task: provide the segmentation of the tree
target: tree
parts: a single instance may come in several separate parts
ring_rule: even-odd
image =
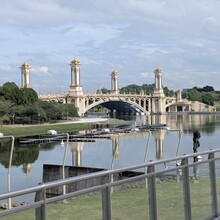
[[[17,104],[19,101],[20,95],[20,91],[17,85],[13,82],[8,82],[4,84],[3,83],[2,89],[5,94],[4,95],[4,99],[9,100]]]
[[[30,105],[36,103],[38,100],[38,96],[35,90],[34,90],[30,88],[23,88],[21,89],[20,90],[20,96],[18,102],[18,104],[23,105]]]
[[[212,86],[208,86],[208,85],[204,87],[203,86],[203,91],[206,92],[210,92],[214,91],[214,88]]]
[[[102,89],[98,90],[97,91],[98,94],[106,94],[110,93],[110,90],[107,89],[103,87]]]
[[[191,90],[188,90],[187,94],[187,98],[192,101],[197,101],[202,102],[202,95],[198,90],[194,89],[189,89]]]
[[[202,96],[202,102],[208,105],[212,105],[213,107],[214,103],[214,96],[213,98],[212,94],[208,93],[203,93]]]
[[[171,97],[175,95],[175,92],[173,90],[169,90],[168,87],[165,87],[163,88],[165,96],[171,96]]]

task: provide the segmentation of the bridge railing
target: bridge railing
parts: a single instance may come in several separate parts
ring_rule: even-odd
[[[56,219],[57,212],[56,209],[62,211],[64,215],[77,216],[76,211],[80,210],[80,204],[82,205],[84,212],[87,206],[91,206],[96,218],[103,219],[121,218],[124,219],[148,219],[152,220],[161,219],[213,219],[219,216],[219,205],[220,193],[218,189],[220,185],[220,149],[194,154],[185,155],[165,160],[152,161],[145,163],[119,169],[108,170],[69,178],[41,184],[35,187],[25,189],[7,193],[0,195],[0,200],[5,200],[27,194],[35,193],[35,201],[17,207],[13,207],[0,212],[0,217],[9,216],[10,220],[11,215],[20,212],[21,215],[28,210],[35,211],[35,219]],[[75,190],[68,190],[57,196],[51,197],[46,196],[48,191],[57,187],[68,187],[72,185]],[[53,204],[54,217],[49,217],[48,212],[51,212],[50,205]],[[78,203],[76,199],[71,203],[69,198],[81,198],[81,203]],[[101,199],[96,198],[89,203],[90,197],[97,196],[97,191]],[[84,215],[83,219],[93,219],[90,212],[89,217]],[[100,210],[96,210],[98,205],[93,206],[94,203],[99,203]],[[68,199],[71,208],[65,205]],[[79,183],[84,186],[88,183],[86,187],[79,187]],[[122,175],[127,171],[127,177]],[[94,179],[96,184],[91,184]],[[81,196],[86,194],[90,196]]]

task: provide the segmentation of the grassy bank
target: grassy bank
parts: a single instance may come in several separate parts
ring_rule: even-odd
[[[95,195],[85,196],[67,200],[67,204],[62,202],[54,204],[47,205],[46,214],[48,220],[66,220],[73,219],[80,220],[86,219],[93,220],[102,219],[102,198],[100,193]],[[129,188],[113,193],[111,201],[112,207],[112,219],[128,220],[149,219],[149,209],[148,190],[145,188]],[[174,181],[170,182],[166,182],[157,184],[157,203],[158,219],[163,220],[169,220],[184,219],[183,187],[181,182],[178,183]],[[211,215],[211,204],[210,195],[209,178],[202,178],[198,181],[190,183],[191,193],[192,219],[208,219]],[[14,216],[11,216],[3,219],[14,219],[18,220],[29,219],[34,219],[35,214],[34,210],[29,210],[25,212],[18,213]]]
[[[127,123],[127,122],[121,120],[113,119],[109,119],[109,120],[102,122],[84,123],[64,124],[54,124],[34,125],[17,125],[3,126],[0,128],[0,132],[4,134],[4,136],[11,135],[12,135],[17,138],[20,137],[24,137],[36,135],[46,134],[48,130],[55,130],[59,133],[68,133],[77,132],[81,130],[89,129],[97,127],[100,127],[108,125],[115,127],[119,126],[119,125]]]

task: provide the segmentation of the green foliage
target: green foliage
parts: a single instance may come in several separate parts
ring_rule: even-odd
[[[38,159],[39,153],[39,148],[28,146],[30,147],[22,147],[18,146],[20,147],[15,147],[13,154],[12,165],[15,166],[20,166],[20,165],[33,163]],[[6,168],[8,168],[9,164],[10,150],[10,144],[5,144],[5,146],[4,147],[0,147],[0,160],[2,165]]]
[[[101,88],[103,89],[98,90],[100,89],[97,90],[97,94],[106,94],[110,93],[110,90],[109,90],[105,88]]]
[[[37,91],[32,90],[34,89],[28,88],[24,88],[20,89],[20,95],[18,104],[23,105],[29,105],[34,103],[38,101],[38,96],[36,92]]]
[[[4,84],[3,84],[2,88],[3,92],[3,96],[5,100],[10,100],[12,102],[17,104],[19,101],[20,95],[20,91],[17,85],[13,82],[8,82]]]
[[[197,101],[202,102],[202,94],[197,90],[193,88],[194,89],[190,89],[187,93],[187,98],[192,101]]]
[[[197,101],[202,102],[208,105],[214,105],[214,102],[216,102],[220,100],[220,92],[218,91],[214,91],[214,88],[211,86],[206,86],[202,88],[194,87],[193,88],[188,90],[187,92],[183,97],[183,98],[187,98],[192,101]]]
[[[0,116],[2,116],[6,114],[10,114],[11,110],[14,105],[11,101],[5,100],[7,101],[0,100]]]
[[[209,85],[206,86],[202,88],[196,87],[192,87],[195,89],[199,91],[200,92],[213,92],[214,90],[215,89],[211,86],[207,86]]]
[[[202,102],[208,105],[212,105],[213,107],[214,103],[214,100],[215,102],[213,95],[210,93],[203,93],[202,96]]]
[[[173,90],[169,90],[168,87],[165,87],[163,88],[165,96],[171,97],[175,96],[175,92]]]
[[[148,95],[152,93],[153,93],[155,86],[155,84],[144,84],[140,86],[133,84],[129,85],[125,87],[123,87],[120,89],[120,93],[131,94],[139,94],[143,91],[144,93]],[[175,94],[176,93],[172,90],[170,90],[166,87],[164,87],[164,92],[166,96],[174,96]]]
[[[0,89],[0,123],[11,124],[9,123],[22,124],[37,124],[47,122],[52,120],[53,121],[64,119],[66,119],[69,117],[78,117],[77,110],[74,106],[70,104],[66,104],[45,102],[38,100],[38,95],[33,89],[29,88],[23,88],[19,89],[15,83],[11,82],[6,82]]]
[[[39,108],[43,109],[42,110],[42,114],[45,114],[48,121],[53,120],[67,119],[69,117],[78,117],[77,109],[73,105],[69,104],[64,104],[51,102],[39,101],[38,104]]]

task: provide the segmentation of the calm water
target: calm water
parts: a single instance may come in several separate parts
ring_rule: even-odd
[[[177,115],[155,116],[138,116],[132,119],[134,124],[138,125],[150,123],[151,124],[157,123],[166,124],[172,129],[182,129],[181,143],[178,153],[177,150],[178,142],[180,137],[178,132],[174,131],[159,130],[152,133],[149,146],[147,149],[148,133],[136,133],[120,135],[114,135],[111,140],[102,140],[90,143],[86,142],[75,143],[75,142],[69,143],[66,161],[66,165],[70,165],[110,169],[113,168],[119,168],[136,164],[151,160],[165,159],[176,156],[176,154],[180,155],[192,153],[192,134],[194,130],[199,130],[201,134],[200,145],[199,151],[205,151],[211,149],[215,149],[220,147],[219,139],[220,135],[220,115]],[[57,164],[62,165],[63,161],[64,151],[65,146],[62,148],[59,142],[46,144],[22,146],[16,145],[11,172],[11,191],[28,187],[35,186],[42,181],[42,174],[43,164]],[[7,178],[8,170],[7,166],[9,158],[9,152],[1,148],[0,161],[0,175],[1,179],[0,186],[0,193],[7,192]]]

